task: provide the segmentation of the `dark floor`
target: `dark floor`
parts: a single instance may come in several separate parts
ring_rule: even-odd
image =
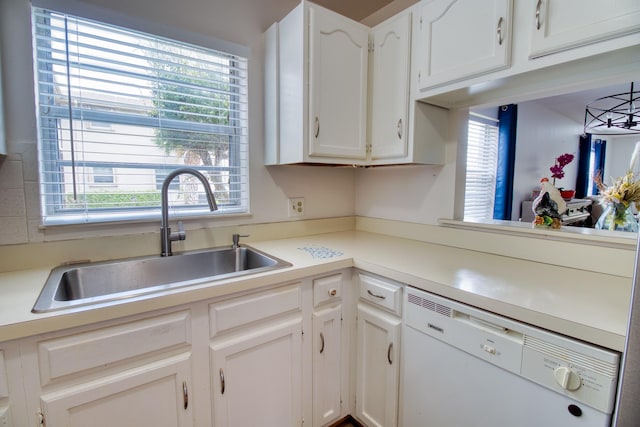
[[[363,426],[351,417],[349,416],[337,424],[336,424],[331,427],[363,427]]]

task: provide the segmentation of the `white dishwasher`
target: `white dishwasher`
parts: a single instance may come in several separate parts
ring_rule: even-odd
[[[401,403],[400,426],[405,427],[610,427],[617,383],[620,354],[517,322],[416,289],[408,287],[405,299],[406,321],[403,327],[403,368],[401,382]]]

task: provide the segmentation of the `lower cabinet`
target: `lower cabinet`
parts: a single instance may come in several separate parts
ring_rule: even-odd
[[[86,426],[98,427],[127,426],[181,427],[194,425],[192,398],[192,349],[191,344],[192,322],[190,310],[182,310],[95,325],[24,340],[21,344],[24,384],[30,415],[36,421],[32,425],[51,427]]]
[[[302,286],[299,283],[211,304],[209,311],[212,340],[210,346],[212,409],[213,424],[217,427],[269,426],[301,426],[303,421],[302,382],[303,363],[302,358],[303,347]]]
[[[270,288],[75,328],[0,344],[0,427],[22,425],[54,427],[85,426],[99,427],[126,426],[180,427],[189,426],[240,427],[251,426],[327,427],[351,413],[368,427],[397,425],[400,334],[401,286],[381,278],[360,273],[354,284],[352,269],[344,269]]]
[[[212,345],[211,352],[213,407],[213,418],[215,427],[236,426],[301,426],[302,360],[301,319],[294,319],[270,328],[258,329],[252,328],[235,340]]]
[[[85,426],[99,427],[130,426],[179,427],[194,425],[189,406],[189,384],[191,384],[191,363],[188,353],[145,365],[94,381],[63,388],[54,392],[45,394],[41,398],[42,424],[48,427]]]
[[[313,391],[313,427],[322,427],[330,425],[348,413],[345,407],[348,393],[349,367],[349,345],[347,338],[346,322],[343,322],[346,293],[348,282],[345,278],[346,272],[339,273],[313,279],[314,310],[313,315],[313,348],[312,365],[313,373],[312,377]]]
[[[401,319],[398,313],[394,313],[384,307],[400,307],[399,303],[401,287],[360,273],[359,280],[361,300],[358,304],[357,313],[357,351],[356,374],[356,403],[355,416],[368,427],[397,427],[398,407]]]

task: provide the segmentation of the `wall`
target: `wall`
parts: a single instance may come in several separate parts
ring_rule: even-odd
[[[186,36],[206,40],[216,38],[249,48],[249,83],[251,215],[246,216],[185,221],[185,229],[203,228],[239,224],[287,221],[287,197],[305,197],[307,215],[303,219],[349,216],[354,215],[355,171],[350,168],[304,167],[289,167],[267,168],[262,165],[263,151],[263,64],[262,32],[273,22],[280,19],[297,4],[296,0],[231,1],[223,0],[212,0],[205,3],[196,2],[190,7],[167,0],[156,1],[150,9],[148,0],[111,1],[93,0],[81,3],[65,0],[59,3],[74,10],[84,10],[115,23],[129,24],[142,29],[154,30],[169,36]],[[36,136],[30,25],[30,2],[26,0],[1,0],[0,5],[0,47],[4,93],[6,133],[8,155],[0,164],[0,245],[17,244],[110,235],[158,232],[159,222],[101,226],[51,227],[44,229],[40,228]]]
[[[604,182],[607,185],[612,183],[612,180],[624,174],[630,167],[631,158],[636,145],[640,140],[640,135],[622,136],[606,136],[595,136],[592,138],[598,138],[607,141],[607,145],[605,157],[605,168],[603,176]],[[633,169],[636,173],[640,172],[640,159],[638,159]]]
[[[556,186],[574,190],[577,176],[579,136],[583,131],[582,124],[534,102],[524,102],[518,104],[518,121],[516,141],[516,166],[514,172],[514,191],[512,211],[512,220],[518,221],[521,214],[521,201],[526,200],[532,200],[532,191],[538,189],[541,177],[551,178],[549,169],[555,162],[555,158],[567,152],[575,156],[573,162],[566,166],[564,178],[556,180]]]

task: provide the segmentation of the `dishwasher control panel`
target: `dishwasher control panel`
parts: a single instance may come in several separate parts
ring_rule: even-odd
[[[406,295],[406,325],[483,360],[566,396],[606,413],[611,413],[614,405],[620,355],[591,345],[518,322],[419,290],[408,288]]]

